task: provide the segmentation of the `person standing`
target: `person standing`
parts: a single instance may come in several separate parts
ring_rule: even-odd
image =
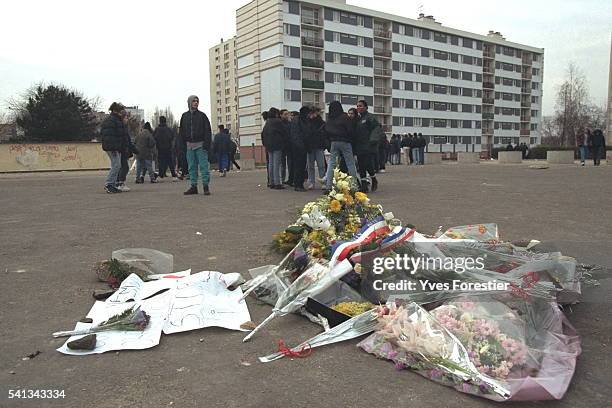
[[[281,164],[281,182],[286,185],[293,186],[293,175],[292,158],[290,134],[291,124],[291,113],[286,109],[282,109],[280,112],[280,117],[286,130],[285,135],[285,139],[283,139],[282,149]]]
[[[206,114],[198,110],[199,104],[199,98],[194,95],[188,96],[188,111],[182,114],[180,121],[180,133],[183,139],[186,143],[186,155],[189,169],[190,187],[184,194],[189,195],[198,194],[197,184],[198,182],[198,171],[200,172],[203,185],[203,189],[204,195],[210,195],[209,185],[210,177],[208,154],[211,147],[212,132],[210,122]]]
[[[360,178],[361,192],[368,192],[368,185],[367,174],[371,179],[371,188],[372,192],[376,191],[378,187],[378,182],[376,176],[376,171],[374,165],[374,161],[378,154],[378,146],[381,137],[384,133],[378,121],[368,111],[368,103],[364,100],[360,100],[357,104],[358,117],[356,126],[354,146],[357,157]]]
[[[120,193],[121,191],[116,186],[118,175],[121,168],[121,153],[124,149],[125,140],[124,135],[126,131],[121,115],[124,107],[121,103],[113,102],[109,108],[110,114],[106,118],[101,125],[101,130],[102,148],[107,154],[110,160],[111,165],[106,180],[104,190],[108,193]]]
[[[576,145],[578,146],[580,155],[581,166],[585,166],[585,162],[588,156],[588,146],[591,134],[590,128],[586,128],[583,133],[579,133],[576,137]]]
[[[236,167],[238,172],[240,172],[241,168],[239,164],[236,161],[235,157],[238,149],[238,145],[237,143],[231,136],[228,129],[226,129],[226,132],[230,138],[230,149],[229,162],[229,166],[228,170],[232,170],[234,165]]]
[[[225,130],[224,125],[220,124],[218,127],[219,132],[214,136],[213,145],[213,150],[217,158],[218,168],[219,173],[221,173],[221,177],[225,177],[229,166],[229,156],[231,149],[231,141],[229,135]]]
[[[329,111],[328,120],[325,126],[326,137],[330,140],[331,144],[330,151],[331,155],[329,164],[327,168],[325,193],[329,193],[332,188],[334,170],[341,157],[347,165],[348,173],[358,185],[360,185],[357,172],[351,143],[355,135],[355,129],[351,120],[344,112],[340,101],[332,101],[329,106]]]
[[[599,166],[601,158],[605,151],[605,139],[603,133],[601,129],[597,129],[592,132],[591,141],[590,143],[592,148],[593,161],[595,166]]]
[[[136,183],[140,184],[144,183],[144,174],[148,171],[151,183],[156,183],[157,181],[152,166],[152,162],[156,145],[155,139],[154,139],[150,123],[146,122],[141,132],[135,137],[135,143],[138,153],[136,156]]]
[[[400,145],[401,151],[404,157],[404,158],[406,165],[409,165],[410,163],[409,141],[408,135],[407,134],[403,134],[401,138]]]
[[[286,128],[283,122],[280,118],[280,112],[277,108],[273,107],[268,110],[267,119],[262,134],[262,139],[268,155],[268,169],[269,181],[272,189],[283,189],[281,177],[281,165],[283,141],[286,139]]]
[[[424,136],[420,132],[418,135],[417,143],[418,141],[419,160],[418,164],[423,165],[424,165],[424,159],[425,149],[427,145],[427,141]]]
[[[167,120],[165,116],[159,116],[159,124],[153,133],[153,137],[156,143],[158,160],[159,165],[158,169],[160,178],[166,178],[166,170],[169,168],[174,181],[178,181],[177,175],[175,169],[175,164],[173,159],[172,150],[176,138],[173,130],[167,126]]]
[[[306,178],[307,144],[311,137],[312,125],[310,120],[311,108],[307,106],[302,106],[299,111],[299,115],[292,120],[291,124],[290,139],[291,137],[294,183],[294,190],[297,191],[302,192],[306,191],[304,187],[304,181]]]
[[[121,112],[122,120],[125,126],[124,129],[124,139],[125,141],[124,148],[121,152],[121,167],[117,179],[117,188],[123,192],[127,192],[131,189],[125,185],[126,179],[129,172],[129,165],[128,160],[135,154],[139,154],[137,149],[132,142],[132,140],[129,131],[129,114],[124,108]]]
[[[325,123],[321,117],[318,108],[312,108],[309,117],[311,131],[309,135],[309,139],[306,143],[308,169],[307,173],[309,185],[307,188],[311,189],[315,187],[316,178],[315,169],[318,169],[319,178],[320,180],[326,177],[326,166],[324,154],[327,144],[325,129]]]

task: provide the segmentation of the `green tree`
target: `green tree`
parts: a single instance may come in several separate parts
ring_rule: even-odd
[[[95,113],[97,101],[87,99],[79,92],[68,88],[62,85],[45,85],[41,83],[27,90],[21,99],[10,101],[11,109],[17,112],[16,124],[24,130],[26,140],[40,142],[65,141],[84,141],[91,140],[95,135],[97,124]]]

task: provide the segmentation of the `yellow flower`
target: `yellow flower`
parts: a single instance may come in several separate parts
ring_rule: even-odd
[[[330,211],[335,213],[340,212],[340,211],[342,207],[341,203],[337,200],[336,201],[335,199],[330,202]]]
[[[369,203],[369,199],[365,193],[360,192],[356,192],[355,195],[355,199],[359,202],[363,204],[365,204]]]
[[[349,194],[345,193],[343,196],[345,201],[348,206],[353,205],[354,203],[353,197]]]

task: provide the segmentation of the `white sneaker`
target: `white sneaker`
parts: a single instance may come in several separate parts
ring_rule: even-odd
[[[172,181],[175,182],[179,182],[180,180],[176,177],[174,177]]]
[[[326,177],[322,177],[324,178],[317,178],[317,181],[322,184],[325,184],[326,182]]]
[[[131,189],[123,184],[116,186],[117,189],[123,192],[127,192]]]
[[[386,173],[386,170],[385,169],[381,169],[380,168],[379,173]]]
[[[309,182],[305,182],[304,185],[304,189],[306,190],[310,190],[314,188],[314,184],[313,184]]]

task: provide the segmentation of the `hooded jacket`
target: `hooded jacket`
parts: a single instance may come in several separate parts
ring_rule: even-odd
[[[354,138],[354,128],[353,123],[348,116],[344,113],[340,102],[335,101],[330,103],[328,120],[325,125],[325,132],[328,139],[332,142],[352,142]]]
[[[210,122],[206,114],[198,110],[191,110],[191,102],[198,96],[193,95],[188,98],[188,111],[182,114],[180,121],[180,128],[179,132],[182,138],[186,142],[193,142],[191,143],[203,142],[203,146],[204,150],[211,150],[212,134]]]

